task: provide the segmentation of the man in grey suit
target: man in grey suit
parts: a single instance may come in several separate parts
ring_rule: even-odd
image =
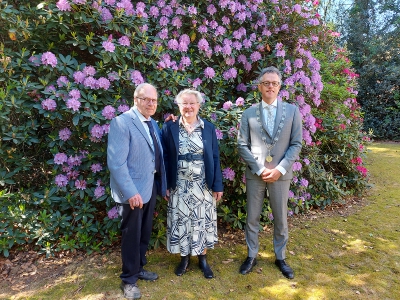
[[[258,79],[258,89],[261,94],[262,99],[260,103],[245,110],[242,115],[238,139],[238,146],[239,154],[247,164],[246,173],[247,201],[247,216],[245,234],[248,251],[248,256],[240,268],[240,273],[244,275],[249,273],[256,264],[256,259],[259,249],[258,233],[260,216],[263,205],[266,189],[268,193],[270,206],[274,217],[274,227],[273,242],[276,259],[275,263],[285,277],[293,280],[294,274],[292,269],[286,262],[286,247],[288,240],[287,209],[288,194],[292,177],[292,165],[298,157],[302,146],[302,120],[297,106],[276,99],[281,86],[282,75],[276,67],[269,67],[262,70]]]
[[[147,83],[139,84],[134,92],[134,106],[128,111],[118,116],[111,121],[110,130],[108,136],[107,162],[110,173],[110,183],[112,197],[117,204],[121,222],[122,239],[121,244],[122,265],[121,284],[125,297],[131,299],[138,299],[142,296],[136,282],[139,279],[153,281],[159,278],[157,274],[143,269],[147,262],[145,256],[151,236],[153,216],[157,195],[166,196],[166,180],[158,124],[150,117],[156,112],[157,104],[157,92],[154,86]]]

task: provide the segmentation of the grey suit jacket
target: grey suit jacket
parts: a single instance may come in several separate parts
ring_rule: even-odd
[[[129,198],[139,193],[142,197],[143,203],[147,203],[151,197],[154,179],[155,161],[155,154],[149,137],[142,123],[132,108],[130,110],[118,116],[111,121],[108,137],[107,158],[107,164],[110,171],[110,180],[111,194],[114,200],[119,203],[126,203]],[[162,158],[161,190],[161,196],[164,196],[166,192],[166,182],[164,162]],[[158,143],[162,154],[162,148],[159,130],[157,123],[152,119],[153,126],[158,136]]]
[[[260,170],[264,166],[270,169],[274,168],[279,165],[287,171],[285,175],[280,177],[279,180],[287,180],[293,177],[292,165],[298,157],[302,146],[302,122],[300,113],[297,107],[292,104],[286,103],[286,116],[279,139],[271,150],[272,162],[266,162],[267,148],[263,140],[263,136],[268,144],[272,144],[274,138],[277,133],[279,124],[282,117],[284,102],[278,100],[274,129],[272,136],[269,135],[262,111],[257,115],[257,110],[262,110],[262,102],[245,110],[242,115],[240,128],[238,135],[238,150],[240,155],[244,160],[248,166],[246,170],[246,177],[251,178],[255,176],[256,172]],[[262,125],[261,127],[257,119],[260,119]]]

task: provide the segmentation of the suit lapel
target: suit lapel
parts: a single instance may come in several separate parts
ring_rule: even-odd
[[[179,118],[174,122],[172,122],[171,127],[171,131],[174,143],[177,153],[179,153],[179,122],[180,118]]]
[[[264,115],[264,110],[262,104],[262,102],[260,102],[258,109],[259,109],[261,121],[262,126],[266,135],[271,138],[270,134],[269,134]]]
[[[151,145],[150,139],[143,125],[143,124],[133,109],[131,115],[133,123],[137,128],[142,135],[143,135],[150,147],[154,152],[154,150],[152,147],[152,143]]]

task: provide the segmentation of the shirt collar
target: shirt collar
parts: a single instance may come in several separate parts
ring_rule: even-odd
[[[199,122],[200,127],[203,129],[204,129],[204,122],[201,118],[197,117],[197,119]],[[184,126],[183,123],[183,119],[181,116],[179,119],[179,125]]]
[[[276,108],[277,108],[277,99],[276,99],[270,104],[265,103],[267,102],[262,101],[262,107],[263,109],[268,106],[272,106]]]

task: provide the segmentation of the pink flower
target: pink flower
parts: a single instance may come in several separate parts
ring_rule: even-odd
[[[234,180],[235,174],[234,170],[232,170],[232,169],[228,167],[226,168],[222,171],[222,174],[224,178],[229,180],[232,181]]]
[[[217,129],[215,129],[216,134],[216,138],[219,140],[223,139],[223,134],[221,130]]]
[[[64,141],[66,141],[70,138],[71,134],[71,132],[68,128],[64,128],[59,131],[59,138]]]
[[[200,78],[196,78],[192,83],[192,85],[195,89],[196,88],[200,85],[201,85],[202,81]]]
[[[56,102],[52,99],[47,99],[43,101],[42,102],[41,104],[43,109],[46,110],[51,111],[55,111],[55,110],[57,106]]]
[[[215,76],[215,72],[213,68],[209,67],[207,67],[204,71],[204,73],[205,77],[210,79],[214,77]]]
[[[356,166],[356,168],[362,175],[362,176],[366,177],[368,173],[368,171],[365,167],[361,166]]]
[[[107,41],[103,41],[105,42],[102,42],[102,45],[105,50],[105,51],[110,52],[114,52],[115,48],[115,45],[111,42]]]
[[[91,171],[94,173],[100,172],[102,169],[102,167],[100,163],[94,163],[96,164],[92,164],[91,167]]]
[[[65,187],[68,183],[68,179],[65,175],[61,174],[60,174],[55,177],[55,182],[58,187]]]
[[[231,108],[232,104],[232,102],[230,101],[226,101],[223,105],[223,109],[228,110]]]
[[[45,52],[44,54],[43,52],[41,59],[41,63],[44,65],[49,65],[53,67],[55,67],[57,64],[57,59],[55,55],[51,52]]]
[[[75,186],[77,189],[84,190],[86,189],[86,181],[84,180],[76,180],[75,182]]]
[[[106,105],[108,106],[105,106],[102,112],[102,114],[106,119],[110,120],[114,118],[115,116],[115,108],[114,108],[110,105]]]
[[[74,111],[78,111],[81,105],[80,101],[79,101],[75,99],[71,98],[72,99],[67,100],[66,106],[68,107],[66,108],[72,109]]]
[[[68,1],[66,0],[59,0],[56,4],[57,8],[61,11],[71,11],[71,7]]]
[[[235,101],[236,106],[243,106],[244,104],[244,98],[240,97],[238,99],[237,97],[236,103]]]

